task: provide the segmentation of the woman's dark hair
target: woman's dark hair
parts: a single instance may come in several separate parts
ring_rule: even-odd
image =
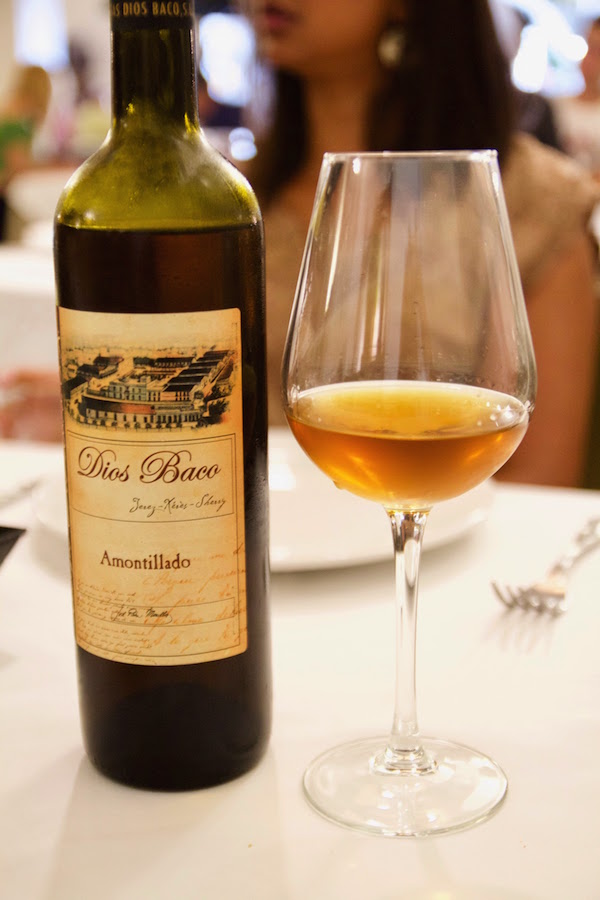
[[[368,127],[368,150],[439,150],[492,148],[498,151],[501,163],[507,150],[513,126],[513,94],[508,63],[500,45],[487,0],[413,0],[406,26],[406,45],[401,66],[387,73],[385,85],[371,105],[372,115]],[[302,80],[294,74],[276,70],[274,100],[268,130],[258,141],[259,151],[249,174],[261,200],[267,203],[301,166],[307,150],[307,139]]]

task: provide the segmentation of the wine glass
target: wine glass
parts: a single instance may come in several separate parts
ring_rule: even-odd
[[[491,758],[467,746],[418,734],[415,687],[415,635],[420,552],[428,514],[434,504],[464,493],[494,474],[516,450],[527,428],[536,390],[535,362],[495,151],[417,153],[340,153],[324,155],[282,363],[284,404],[291,431],[305,452],[338,487],[381,504],[391,520],[396,568],[396,693],[390,735],[355,741],[325,752],[310,765],[303,778],[307,800],[325,817],[355,829],[389,836],[420,835],[453,831],[483,820],[504,800],[507,776]]]

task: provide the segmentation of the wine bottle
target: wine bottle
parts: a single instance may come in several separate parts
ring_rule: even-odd
[[[271,704],[268,599],[268,503],[263,230],[260,211],[251,188],[237,170],[209,145],[199,125],[195,84],[193,2],[111,2],[112,76],[112,125],[104,143],[67,182],[56,211],[54,243],[73,601],[81,718],[86,751],[95,766],[111,778],[134,786],[163,790],[191,789],[232,779],[255,765],[265,751],[270,729]]]

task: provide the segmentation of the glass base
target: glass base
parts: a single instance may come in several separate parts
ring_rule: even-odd
[[[309,803],[321,814],[332,821],[356,830],[386,836],[423,836],[454,831],[474,825],[486,819],[504,799],[507,789],[506,775],[493,760],[471,748],[452,742],[430,738],[421,738],[420,745],[425,754],[420,754],[418,763],[396,771],[386,764],[386,736],[344,744],[327,751],[312,762],[305,772],[304,790]]]

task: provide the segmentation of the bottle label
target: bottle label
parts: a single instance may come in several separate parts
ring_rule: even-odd
[[[142,28],[172,28],[177,27],[192,28],[194,24],[194,0],[111,0],[110,6],[111,12],[111,29],[116,30],[136,30]]]
[[[91,653],[115,661],[145,665],[181,665],[226,658],[247,650],[244,489],[240,313],[238,309],[160,315],[96,313],[59,308],[60,355],[65,427],[65,445],[75,628],[77,644]]]

